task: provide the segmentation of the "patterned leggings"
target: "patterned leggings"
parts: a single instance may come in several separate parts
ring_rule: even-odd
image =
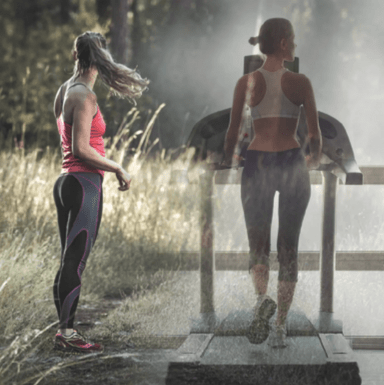
[[[79,298],[81,285],[81,276],[84,270],[88,256],[96,239],[102,215],[103,196],[102,191],[102,178],[100,174],[76,172],[60,175],[55,184],[53,193],[58,215],[58,223],[61,241],[61,263],[55,279],[53,289],[54,299],[60,323],[60,328],[73,328],[74,318]]]

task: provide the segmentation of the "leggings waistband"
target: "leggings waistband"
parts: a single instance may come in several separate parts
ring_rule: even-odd
[[[60,177],[64,177],[70,175],[71,175],[77,178],[80,177],[88,180],[99,188],[101,187],[103,182],[103,178],[99,173],[85,172],[66,172],[68,173],[63,173],[58,176]]]
[[[285,165],[289,165],[304,158],[302,152],[301,148],[295,148],[284,151],[278,152],[269,152],[254,150],[247,150],[245,160],[245,169],[251,168],[252,169],[271,166],[284,167]]]
[[[262,159],[264,163],[272,163],[274,162],[283,163],[287,161],[296,159],[302,152],[301,147],[295,148],[283,151],[275,152],[271,152],[255,150],[247,150],[246,155],[246,160],[253,162],[255,160]]]
[[[295,163],[304,161],[304,157],[301,148],[295,148],[284,151],[276,152],[270,152],[254,150],[247,150],[245,160],[244,170],[247,176],[251,176],[255,171],[259,171],[263,169],[270,168],[285,169],[285,167],[291,166]]]

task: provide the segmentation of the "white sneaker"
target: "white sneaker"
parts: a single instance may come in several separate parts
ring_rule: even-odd
[[[258,317],[263,318],[268,320],[272,317],[276,310],[277,306],[276,302],[270,297],[268,295],[264,294],[265,295],[260,295],[257,300],[254,311],[255,317]]]
[[[273,323],[270,333],[268,341],[268,345],[273,348],[283,348],[287,347],[286,338],[286,329],[285,325],[280,325],[278,326],[274,324]]]
[[[262,295],[258,297],[258,299],[255,308],[255,313],[254,319],[251,324],[247,331],[246,335],[250,342],[254,344],[260,344],[265,341],[268,337],[270,329],[269,321],[275,312],[277,306],[275,302],[267,295]]]

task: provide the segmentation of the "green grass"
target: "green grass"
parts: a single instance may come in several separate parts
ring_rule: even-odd
[[[120,192],[114,175],[106,173],[104,183],[104,203],[103,216],[98,238],[87,263],[82,282],[82,298],[96,298],[126,294],[158,284],[158,279],[149,278],[156,272],[163,269],[177,268],[177,258],[168,257],[172,253],[177,254],[182,248],[193,249],[197,243],[196,186],[191,185],[187,188],[182,185],[169,183],[172,169],[186,166],[181,162],[173,163],[160,156],[141,164],[138,160],[128,170],[133,169],[133,179],[129,192]],[[57,156],[47,154],[37,161],[37,151],[24,156],[16,153],[1,153],[0,160],[5,167],[0,169],[2,209],[0,213],[2,228],[0,235],[0,288],[0,333],[5,336],[12,335],[24,329],[26,323],[40,329],[55,318],[52,300],[52,286],[54,277],[60,263],[60,246],[56,218],[56,211],[52,194],[53,186],[60,171],[60,162]]]
[[[175,333],[175,324],[183,329],[188,319],[197,316],[199,296],[190,290],[196,283],[191,274],[188,279],[180,279],[171,271],[179,268],[181,250],[198,250],[199,240],[198,226],[199,204],[199,191],[197,183],[184,184],[174,182],[172,177],[175,170],[184,170],[190,167],[192,153],[187,151],[175,161],[163,152],[149,158],[150,143],[148,139],[160,107],[148,124],[134,155],[126,158],[127,151],[132,139],[125,140],[133,123],[138,117],[137,110],[131,109],[113,143],[109,145],[106,156],[123,164],[133,177],[130,191],[119,192],[117,178],[111,173],[106,173],[103,185],[104,195],[103,216],[97,241],[90,255],[83,275],[80,305],[88,303],[94,304],[106,297],[125,298],[121,306],[110,313],[101,324],[88,333],[93,338],[117,342],[132,341],[138,346],[153,346],[153,342],[149,343],[147,338]],[[57,318],[52,291],[53,281],[60,264],[60,244],[53,193],[53,187],[61,169],[61,158],[59,152],[47,149],[43,152],[38,150],[25,153],[21,150],[9,150],[0,152],[0,197],[2,204],[0,210],[0,349],[0,378],[11,383],[26,376],[39,379],[26,361],[35,352],[50,351]],[[196,167],[187,173],[192,183],[200,177]],[[57,365],[55,370],[60,370],[67,364]]]
[[[180,337],[185,336],[189,333],[191,319],[199,317],[200,294],[198,288],[198,272],[188,274],[168,272],[158,272],[158,279],[163,282],[155,287],[124,299],[119,307],[109,312],[106,318],[102,319],[102,323],[94,327],[88,334],[95,340],[106,340],[118,343],[133,343],[136,347],[143,348],[147,347],[154,348],[160,343],[161,347],[175,348],[175,342],[180,344]]]
[[[89,257],[83,276],[80,303],[93,302],[108,296],[119,297],[153,289],[170,278],[171,274],[163,270],[177,269],[179,261],[178,253],[183,249],[196,249],[198,237],[198,212],[197,185],[172,183],[172,170],[186,169],[189,165],[192,153],[186,152],[174,162],[164,152],[150,158],[146,157],[149,147],[148,139],[157,111],[144,133],[134,156],[127,160],[125,156],[129,141],[124,142],[117,151],[115,141],[107,151],[107,156],[123,164],[133,177],[130,190],[126,192],[119,192],[116,176],[107,172],[103,183],[104,201],[103,215],[97,241]],[[47,149],[44,153],[35,150],[29,153],[19,150],[0,152],[0,198],[2,203],[0,211],[0,346],[8,346],[7,350],[0,352],[0,378],[8,364],[23,351],[27,351],[28,341],[50,324],[58,320],[53,301],[52,289],[54,278],[60,264],[60,243],[57,224],[56,209],[53,198],[53,186],[60,173],[61,158],[58,152]],[[121,138],[128,132],[132,123],[138,116],[133,109],[119,134]],[[197,171],[191,171],[190,178],[198,178]]]

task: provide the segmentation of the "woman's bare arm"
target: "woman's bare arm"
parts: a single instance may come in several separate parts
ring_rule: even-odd
[[[322,143],[321,132],[319,126],[319,122],[315,99],[313,89],[310,81],[307,77],[303,75],[303,83],[304,97],[303,104],[305,111],[307,123],[308,131],[308,136],[310,152],[310,158],[308,161],[309,166],[316,168],[319,166],[321,154],[322,147]]]
[[[74,156],[82,160],[86,163],[98,169],[115,173],[120,183],[120,190],[125,190],[129,188],[130,180],[130,176],[120,165],[115,162],[100,155],[95,149],[91,147],[90,142],[91,126],[96,104],[96,96],[89,92],[90,93],[76,95],[76,101],[73,113],[72,132],[72,152]]]
[[[61,110],[61,86],[57,92],[57,94],[56,94],[53,107],[53,111],[56,119],[58,119],[62,111]]]
[[[239,131],[241,123],[246,91],[247,83],[247,76],[243,76],[237,83],[235,88],[230,120],[229,126],[226,135],[224,146],[225,159],[227,164],[230,164],[233,156],[235,147],[238,140]]]

